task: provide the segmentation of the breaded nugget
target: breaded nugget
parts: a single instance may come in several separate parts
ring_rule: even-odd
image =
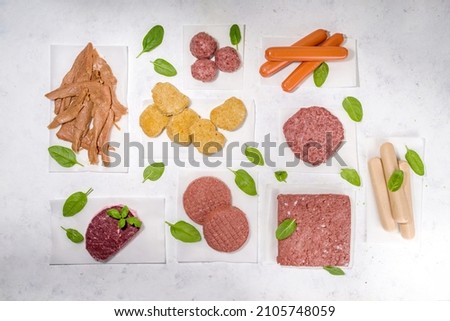
[[[200,119],[190,127],[190,132],[192,141],[194,145],[200,152],[204,154],[209,155],[216,153],[222,149],[224,145],[226,140],[223,134],[217,131],[216,127],[210,120],[206,119]]]
[[[233,131],[239,128],[243,123],[247,115],[247,111],[245,106],[243,102],[239,99],[235,97],[231,97],[225,101],[222,105],[218,106],[211,111],[210,116],[211,121],[218,127],[229,131]]]
[[[194,110],[190,108],[186,108],[180,113],[178,115],[172,116],[166,128],[167,134],[170,140],[178,143],[183,145],[187,145],[191,143],[190,132],[190,128],[194,123],[200,119],[200,117]]]
[[[159,82],[152,88],[152,95],[154,103],[164,115],[169,116],[178,114],[184,110],[189,104],[189,98],[180,92],[176,87],[169,83],[163,83]]]
[[[150,137],[156,137],[160,135],[160,134],[168,124],[170,118],[162,114],[158,108],[154,104],[150,105],[141,113],[139,121],[140,121],[140,125],[145,134]]]

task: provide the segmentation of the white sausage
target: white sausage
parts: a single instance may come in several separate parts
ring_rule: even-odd
[[[408,222],[400,224],[399,225],[400,232],[402,237],[406,239],[413,239],[415,235],[415,228],[413,208],[412,202],[411,179],[411,175],[410,168],[409,164],[405,161],[399,161],[399,167],[404,173],[404,180],[401,189],[403,189],[405,193],[410,209],[409,213],[411,217],[408,217]]]

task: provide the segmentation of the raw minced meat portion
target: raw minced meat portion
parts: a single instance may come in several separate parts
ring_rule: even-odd
[[[218,49],[215,54],[215,62],[219,70],[223,71],[224,72],[233,72],[239,69],[241,62],[238,52],[233,48],[228,46]]]
[[[191,73],[194,79],[201,80],[199,81],[206,82],[210,82],[216,79],[218,73],[218,69],[215,62],[209,59],[198,59],[191,67]]]
[[[190,44],[190,48],[191,54],[195,57],[199,59],[207,58],[207,59],[211,58],[214,54],[217,48],[217,43],[215,39],[211,36],[205,32],[200,32],[194,36],[191,40]]]

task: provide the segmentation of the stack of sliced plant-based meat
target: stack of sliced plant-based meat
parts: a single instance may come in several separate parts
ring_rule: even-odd
[[[98,155],[100,155],[104,166],[108,166],[110,162],[108,152],[110,148],[109,143],[110,135],[113,125],[127,113],[127,108],[119,102],[115,92],[117,81],[109,65],[98,53],[90,42],[86,47],[80,52],[69,72],[65,75],[59,88],[47,93],[46,97],[54,101],[54,111],[56,115],[52,122],[48,125],[48,129],[60,128],[56,135],[61,139],[72,143],[72,148],[76,153],[85,148],[88,152],[89,162],[98,165]]]

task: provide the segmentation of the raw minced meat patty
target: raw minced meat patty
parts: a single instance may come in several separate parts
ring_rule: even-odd
[[[118,229],[118,221],[107,214],[107,211],[114,208],[120,211],[123,206],[118,205],[110,207],[104,209],[91,220],[86,232],[86,249],[95,260],[100,261],[106,261],[123,248],[130,240],[136,236],[140,229],[128,224],[124,229]],[[134,212],[130,208],[128,217],[136,216]]]
[[[219,69],[220,70],[224,72],[233,72],[237,70],[240,66],[241,65],[241,61],[238,52],[233,48],[228,46],[218,49],[215,54],[215,60],[216,64]]]
[[[323,107],[315,107],[302,108],[287,120],[283,127],[283,131],[286,141],[296,157],[314,166],[320,165],[328,160],[338,149],[344,139],[344,129],[339,119]]]
[[[238,208],[233,206],[228,206],[217,209],[209,213],[204,220],[203,229],[204,237],[209,246],[214,249],[221,252],[233,252],[241,248],[246,241],[249,234],[249,225],[245,213]]]
[[[278,251],[277,262],[282,265],[299,266],[347,266],[350,259],[351,225],[351,204],[348,195],[330,194],[281,194],[277,196],[278,202],[278,224],[288,218],[295,218],[297,225],[297,229],[290,237],[284,240],[278,241]]]
[[[227,185],[215,177],[205,176],[192,181],[187,188],[183,195],[183,205],[187,215],[195,222],[202,225],[207,214],[216,209],[222,207],[231,206],[231,192]]]
[[[210,82],[214,80],[217,76],[218,72],[218,69],[215,62],[209,59],[198,59],[191,67],[191,73],[194,79],[201,80],[199,81],[206,82]]]
[[[190,48],[191,54],[195,57],[199,59],[207,58],[207,59],[211,58],[214,54],[217,48],[217,42],[213,37],[208,34],[204,32],[200,32],[194,36],[191,40],[190,44]]]

